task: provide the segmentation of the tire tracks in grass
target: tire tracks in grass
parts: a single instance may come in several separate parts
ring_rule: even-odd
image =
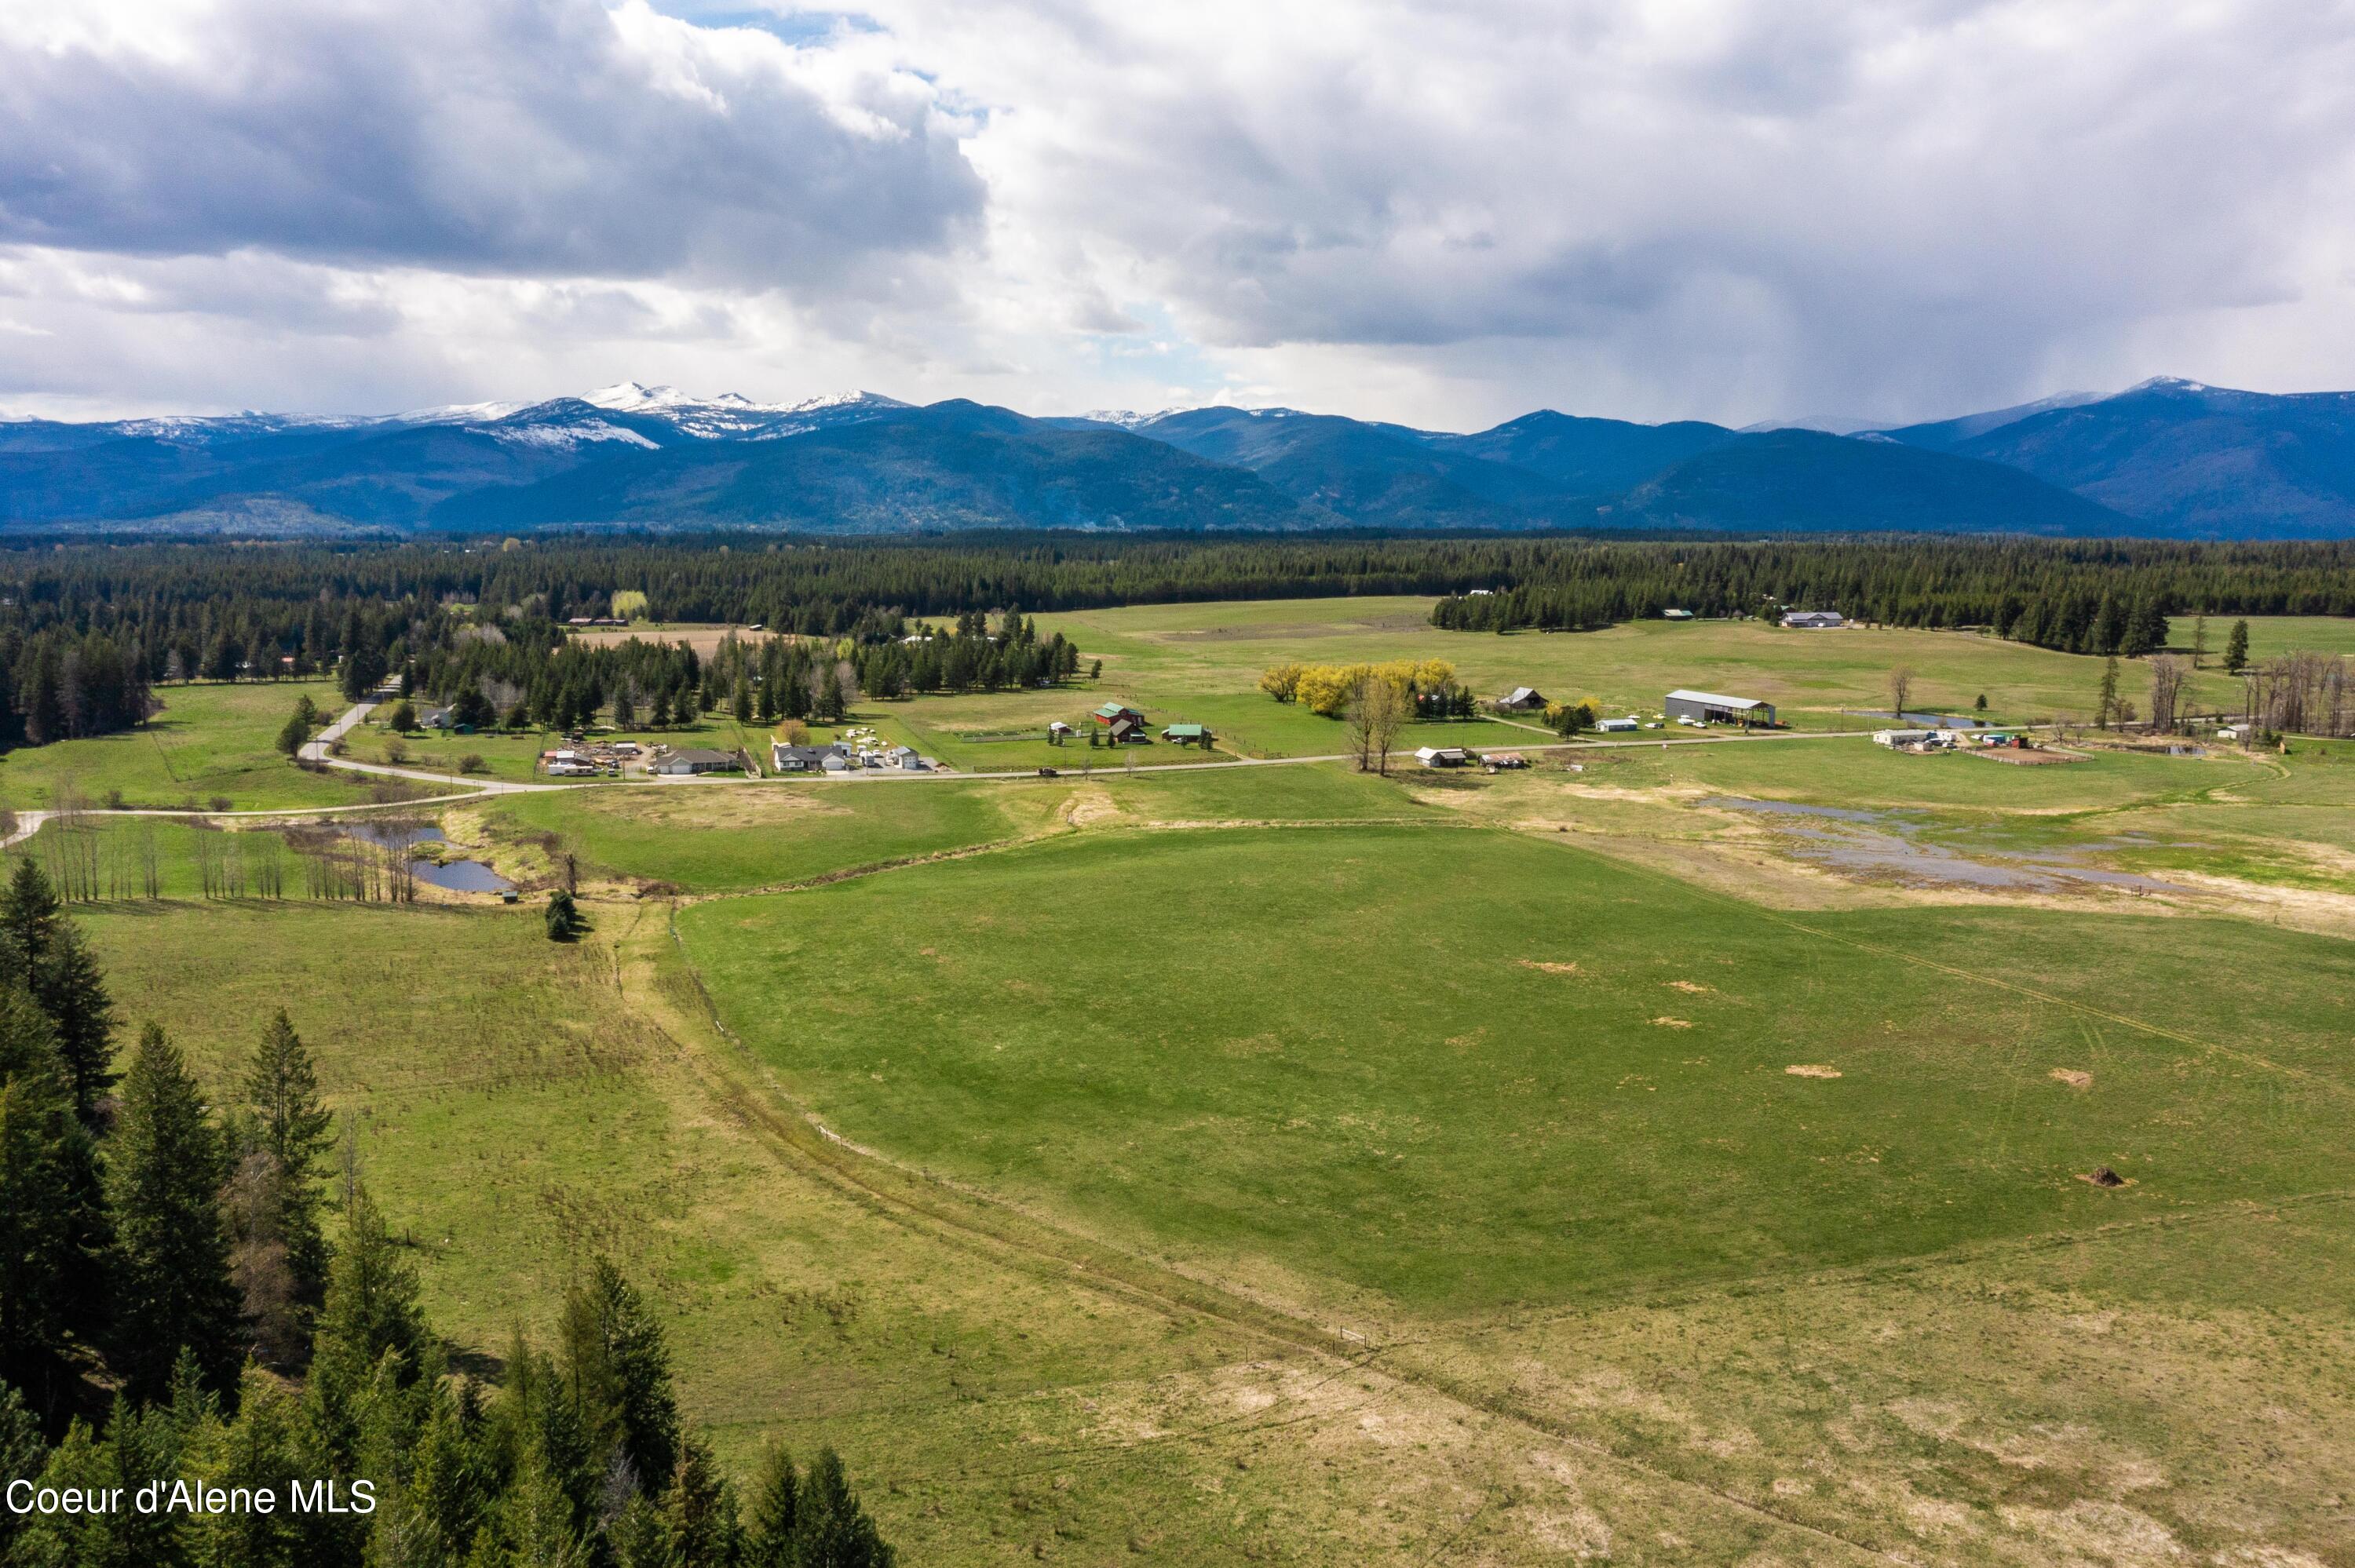
[[[1796,1517],[1742,1494],[1621,1452],[1561,1418],[1437,1370],[1402,1367],[1385,1358],[1389,1348],[1318,1321],[1301,1310],[1132,1254],[1043,1220],[996,1196],[909,1167],[842,1137],[797,1104],[781,1084],[751,1081],[751,1048],[722,1022],[677,928],[674,905],[665,912],[663,933],[651,938],[642,929],[650,912],[642,907],[630,933],[615,935],[617,990],[674,1048],[714,1104],[787,1163],[866,1209],[921,1236],[1045,1280],[1073,1284],[1167,1318],[1216,1322],[1327,1362],[1329,1377],[1376,1369],[1391,1382],[1524,1429],[1661,1492],[1676,1494],[1863,1560],[1910,1564],[1902,1554]],[[691,1012],[664,993],[664,957],[695,1001]],[[723,1044],[718,1051],[693,1040],[698,1033]]]

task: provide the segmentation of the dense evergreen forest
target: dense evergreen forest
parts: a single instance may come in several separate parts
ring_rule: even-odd
[[[563,720],[623,694],[648,712],[728,701],[740,684],[767,692],[781,714],[792,686],[820,705],[829,675],[879,693],[1025,684],[1071,674],[1080,656],[1067,642],[1032,638],[1022,613],[1146,602],[1399,593],[1442,595],[1433,620],[1464,630],[1582,629],[1683,609],[1711,616],[1810,607],[1908,627],[1986,626],[2007,637],[2081,652],[2137,652],[2170,614],[2355,614],[2355,543],[2234,544],[1897,536],[1721,542],[1558,536],[1173,538],[1008,535],[827,543],[725,537],[360,546],[165,544],[0,552],[0,746],[106,733],[144,717],[154,684],[186,679],[271,679],[335,670],[353,693],[397,673],[437,700],[482,704],[485,716]],[[759,623],[820,641],[760,658],[786,663],[749,672],[735,650],[716,672],[681,647],[613,651],[567,641],[568,621],[615,614],[673,622]],[[957,620],[964,637],[907,643],[916,620]]]
[[[117,1014],[103,977],[39,867],[21,861],[0,895],[0,1479],[16,1489],[0,1516],[0,1566],[210,1564],[225,1568],[359,1568],[388,1564],[640,1568],[887,1568],[893,1559],[828,1450],[805,1467],[772,1450],[746,1499],[717,1468],[707,1437],[680,1416],[663,1332],[634,1285],[605,1257],[584,1257],[549,1351],[517,1338],[496,1379],[457,1375],[421,1309],[419,1275],[348,1159],[339,1161],[309,1053],[283,1011],[256,1021],[254,1054],[228,1094],[208,1094],[163,1031],[147,1024],[119,1075],[113,1066]],[[231,1505],[195,1503],[208,1487]]]

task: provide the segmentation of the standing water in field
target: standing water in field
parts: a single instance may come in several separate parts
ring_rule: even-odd
[[[450,891],[496,894],[511,891],[514,885],[498,875],[486,863],[470,859],[439,862],[413,857],[409,863],[409,872],[417,881]],[[362,823],[341,826],[343,835],[383,848],[406,849],[421,843],[447,843],[446,836],[438,827]]]
[[[2044,892],[2062,891],[2073,885],[2096,885],[2144,891],[2181,892],[2188,890],[2147,876],[2083,865],[2076,858],[2094,850],[2127,847],[2141,841],[2119,839],[2065,849],[2010,850],[1981,847],[1969,855],[1923,837],[1930,822],[1895,811],[1849,809],[1732,797],[1709,797],[1703,804],[1789,820],[1780,824],[1798,857],[1838,871],[1933,884]]]

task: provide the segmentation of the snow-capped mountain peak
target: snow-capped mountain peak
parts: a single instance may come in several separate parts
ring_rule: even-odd
[[[1167,408],[1150,412],[1124,409],[1092,409],[1079,417],[1087,420],[1133,429],[1184,410],[1174,408]]]

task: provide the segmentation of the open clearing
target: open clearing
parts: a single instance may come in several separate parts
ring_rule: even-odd
[[[165,896],[80,906],[127,1024],[157,1018],[224,1086],[271,1007],[291,1010],[465,1365],[492,1365],[517,1323],[545,1332],[578,1255],[602,1247],[645,1282],[669,1326],[687,1403],[741,1473],[769,1439],[838,1445],[905,1561],[950,1563],[2160,1563],[2287,1568],[2355,1562],[2355,745],[2173,758],[2094,741],[2068,767],[2009,769],[1830,739],[1550,753],[1529,773],[1359,775],[1327,765],[1018,779],[608,788],[503,797],[440,810],[451,839],[536,891],[519,909],[444,895],[414,907],[198,898],[187,825],[117,820],[98,827],[121,865],[153,834]],[[1697,683],[1829,710],[1876,704],[1882,662],[1902,652],[1927,700],[2015,714],[2086,699],[2099,662],[1945,633],[1787,634],[1726,624],[1508,638],[1435,633],[1408,599],[1175,607],[1054,618],[1107,666],[1097,689],[861,705],[905,733],[959,736],[1117,695],[1161,720],[1206,717],[1239,752],[1325,753],[1340,728],[1250,690],[1264,662],[1439,655],[1476,682],[1607,697]],[[181,719],[221,693],[209,756],[249,801],[339,805],[365,793],[274,759],[291,687],[167,689]],[[2011,870],[2063,864],[2166,883],[1978,884],[1838,858],[1871,835]],[[13,754],[0,768],[20,808],[70,759],[87,794],[137,782],[139,736]],[[594,931],[577,947],[548,943],[535,902],[574,855]],[[2327,646],[2339,623],[2257,622],[2255,645]]]
[[[61,787],[69,785],[95,804],[118,790],[127,807],[208,808],[218,797],[238,810],[351,803],[366,798],[365,782],[296,770],[275,747],[275,739],[302,696],[308,695],[324,713],[344,705],[331,683],[286,681],[278,683],[172,685],[156,688],[162,711],[138,730],[17,749],[0,758],[0,799],[17,810],[48,808]]]

